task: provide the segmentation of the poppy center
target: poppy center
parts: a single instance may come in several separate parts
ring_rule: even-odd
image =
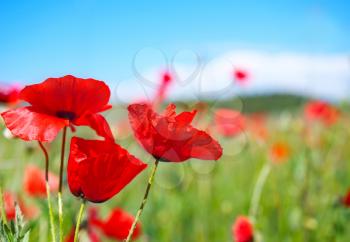
[[[57,113],[56,111],[56,116],[60,118],[67,119],[71,121],[75,119],[76,117],[75,113],[68,111],[58,111]]]

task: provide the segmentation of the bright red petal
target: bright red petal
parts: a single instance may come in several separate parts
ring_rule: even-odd
[[[176,117],[176,121],[181,124],[186,125],[190,125],[194,118],[197,112],[195,109],[194,111],[190,112],[183,112],[177,115]]]
[[[196,133],[191,140],[187,143],[188,149],[190,149],[190,157],[205,160],[218,160],[222,155],[222,148],[219,143],[215,140],[209,135],[203,131],[197,131]]]
[[[104,82],[93,79],[87,79],[77,78],[70,75],[59,78],[49,78],[41,83],[27,86],[20,92],[20,98],[30,103],[34,107],[43,112],[52,115],[58,115],[64,113],[74,113],[75,118],[79,117],[85,113],[93,113],[100,112],[106,109],[110,96],[110,91],[108,87]]]
[[[112,132],[109,125],[106,120],[102,115],[98,114],[88,114],[79,119],[75,121],[74,122],[75,125],[80,126],[88,126],[95,130],[98,135],[105,138],[107,140],[112,140],[113,142],[114,138]]]
[[[68,178],[68,183],[71,191],[75,196],[82,197],[92,202],[103,202],[109,199],[118,193],[137,175],[147,166],[118,145],[109,141],[87,140],[75,137],[73,137],[71,143],[70,153],[67,170]]]
[[[7,127],[12,133],[15,136],[27,141],[36,140],[43,142],[48,141],[52,141],[56,136],[61,129],[69,124],[68,120],[57,118],[56,117],[41,113],[35,111],[35,109],[31,107],[25,107],[7,111],[1,114],[4,120]]]

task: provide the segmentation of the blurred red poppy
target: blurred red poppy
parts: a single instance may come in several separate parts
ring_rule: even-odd
[[[284,142],[275,142],[277,143],[272,144],[270,152],[270,154],[272,161],[276,163],[280,163],[285,161],[289,158],[290,154],[290,148],[288,144]]]
[[[87,220],[83,222],[81,226],[79,227],[80,231],[82,230],[86,230],[89,240],[89,242],[99,242],[101,241],[99,236],[98,235],[95,230],[95,226],[99,226],[101,222],[100,221],[97,217],[97,209],[94,207],[90,207],[88,211],[88,213]],[[68,235],[66,236],[65,241],[66,242],[74,242],[75,228],[76,227],[72,227]]]
[[[89,242],[99,242],[101,241],[97,234],[91,229],[87,229],[87,235],[89,239]],[[69,233],[65,238],[64,241],[67,242],[74,242],[75,231],[75,227],[72,227]],[[80,230],[84,229],[83,225],[80,229]]]
[[[156,94],[154,101],[155,105],[162,103],[166,96],[167,92],[167,91],[169,87],[172,82],[173,78],[172,74],[168,71],[166,71],[162,73],[161,77],[161,81],[157,91]]]
[[[23,184],[24,190],[29,196],[38,197],[46,197],[46,189],[45,172],[36,166],[34,165],[28,165],[25,169]],[[50,191],[55,193],[58,189],[59,180],[57,176],[50,172],[49,173],[49,181]]]
[[[133,104],[128,106],[129,114],[129,118],[131,126],[137,139],[145,149],[157,159],[164,161],[175,162],[181,162],[191,158],[196,158],[204,160],[218,160],[222,154],[222,148],[218,142],[205,132],[197,129],[192,126],[191,123],[197,111],[187,112],[183,112],[179,114],[175,113],[176,106],[173,104],[169,104],[163,115],[154,112],[152,108],[148,105],[142,104]]]
[[[232,234],[235,242],[252,242],[254,241],[254,237],[253,232],[254,234],[253,226],[247,217],[243,216],[239,216],[236,220],[232,228]]]
[[[67,172],[69,188],[74,195],[85,199],[92,202],[98,203],[106,201],[118,193],[137,175],[144,169],[145,169],[147,165],[128,153],[126,150],[113,142],[109,141],[89,140],[73,137],[71,141]]]
[[[239,112],[234,110],[224,108],[216,110],[215,115],[215,120],[214,118],[216,130],[222,135],[228,137],[236,136],[237,135],[244,131],[246,124],[245,117]]]
[[[248,125],[249,130],[255,138],[259,139],[260,140],[266,140],[268,136],[268,131],[266,125],[266,115],[262,113],[257,113],[250,115],[248,121]]]
[[[237,82],[239,84],[244,84],[248,81],[249,75],[247,71],[245,70],[236,68],[234,71],[234,78],[235,82]]]
[[[42,83],[26,86],[20,93],[20,99],[21,99],[31,104],[31,106],[23,107],[17,109],[6,111],[1,114],[7,127],[14,135],[19,137],[24,140],[52,141],[63,127],[76,125],[79,126],[89,126],[96,131],[97,134],[107,139],[112,139],[113,137],[107,122],[99,112],[105,111],[111,107],[108,103],[110,96],[110,91],[108,87],[104,82],[91,79],[82,79],[70,75],[59,78],[49,78]]]
[[[22,214],[28,219],[30,219],[34,217],[38,214],[38,210],[37,207],[31,206],[28,207],[24,205],[23,201],[19,198],[13,193],[6,190],[3,194],[4,207],[7,219],[11,220],[15,219],[16,215],[16,211],[15,204],[17,203],[20,209]]]
[[[11,220],[15,218],[16,214],[15,208],[15,204],[16,200],[15,195],[9,192],[4,192],[3,196],[4,206],[5,211],[7,219]]]
[[[334,124],[338,119],[339,117],[339,111],[335,108],[329,104],[323,101],[310,101],[305,105],[304,110],[304,114],[307,120],[312,121],[320,121],[325,124],[328,125]]]
[[[119,240],[121,241],[126,239],[128,235],[130,229],[134,220],[134,217],[126,212],[120,208],[116,208],[114,209],[113,209],[106,221],[101,221],[98,227],[101,229],[104,235],[112,239]],[[141,225],[137,222],[136,228],[132,236],[133,239],[137,239],[141,234]]]
[[[346,195],[343,197],[342,202],[344,206],[350,208],[350,189],[349,189]]]
[[[17,87],[19,86],[7,85],[0,85],[0,103],[8,105],[9,104],[13,104],[19,101],[19,95],[21,88]]]

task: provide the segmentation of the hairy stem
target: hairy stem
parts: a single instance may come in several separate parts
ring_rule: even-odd
[[[53,211],[52,208],[50,194],[50,187],[48,182],[46,182],[46,187],[47,199],[49,214],[50,224],[50,228],[52,240],[54,242],[56,241],[56,233],[54,223]]]
[[[129,233],[127,239],[126,238],[125,242],[129,242],[130,241],[136,227],[138,221],[143,211],[145,205],[147,201],[148,196],[153,182],[157,168],[159,163],[159,159],[157,159],[153,168],[151,174],[149,178],[147,187],[145,192],[144,197],[138,210],[133,223],[129,231]]]
[[[45,157],[45,173],[46,189],[47,201],[49,213],[50,227],[51,234],[52,240],[54,242],[56,241],[56,234],[55,230],[53,213],[52,208],[50,194],[49,178],[48,174],[49,170],[49,156],[47,151],[44,145],[39,141],[38,142],[40,147]]]
[[[74,242],[77,242],[78,241],[80,226],[83,215],[83,213],[85,205],[86,200],[83,200],[80,207],[77,219],[75,230],[74,238]]]

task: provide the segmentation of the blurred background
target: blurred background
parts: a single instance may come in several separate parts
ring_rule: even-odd
[[[14,82],[22,84],[38,82],[47,78],[71,74],[82,77],[92,77],[106,81],[113,87],[116,100],[127,101],[152,93],[152,82],[158,82],[160,70],[169,69],[176,73],[176,83],[169,94],[169,98],[197,98],[210,92],[225,88],[231,81],[234,68],[242,69],[250,74],[246,86],[233,90],[241,94],[284,93],[315,96],[337,101],[347,99],[350,89],[350,59],[349,55],[350,31],[349,4],[346,0],[324,1],[251,1],[218,1],[210,3],[190,3],[186,1],[169,2],[157,1],[148,2],[120,3],[112,0],[15,1],[1,1],[0,16],[0,30],[2,34],[0,41],[0,78],[2,82]]]
[[[169,101],[176,102],[179,111],[197,109],[198,113],[193,125],[212,134],[223,146],[224,154],[218,163],[193,160],[179,164],[161,163],[149,201],[141,220],[142,232],[137,241],[206,242],[221,242],[225,241],[252,242],[252,240],[238,240],[235,228],[237,217],[246,215],[254,229],[254,241],[329,241],[346,242],[350,237],[349,225],[350,219],[350,129],[349,125],[350,69],[350,2],[345,0],[224,1],[220,0],[210,2],[166,1],[61,0],[33,1],[0,0],[0,100],[6,110],[14,106],[12,99],[24,85],[41,82],[49,77],[58,77],[70,74],[84,78],[93,78],[105,81],[111,87],[113,109],[105,114],[109,121],[118,142],[142,160],[151,164],[154,160],[135,141],[128,123],[126,105],[134,101],[149,101],[158,104],[157,109],[162,110]],[[43,157],[35,143],[14,139],[2,124],[1,130],[0,161],[1,182],[7,191],[18,195],[28,206],[35,206],[47,216],[44,200],[23,192],[23,175],[29,163],[43,168]],[[100,216],[106,218],[114,207],[121,207],[130,214],[135,214],[144,191],[149,168],[120,194],[106,203],[98,206]],[[67,235],[74,224],[79,203],[65,188],[64,203],[67,209],[65,231]],[[46,242],[48,237],[47,217],[35,217],[30,241]],[[53,174],[58,171],[60,141],[54,141],[50,147]],[[109,237],[96,230],[102,241],[116,241],[114,237]],[[80,128],[78,134],[93,136],[91,132]],[[92,241],[86,235],[82,241]]]

